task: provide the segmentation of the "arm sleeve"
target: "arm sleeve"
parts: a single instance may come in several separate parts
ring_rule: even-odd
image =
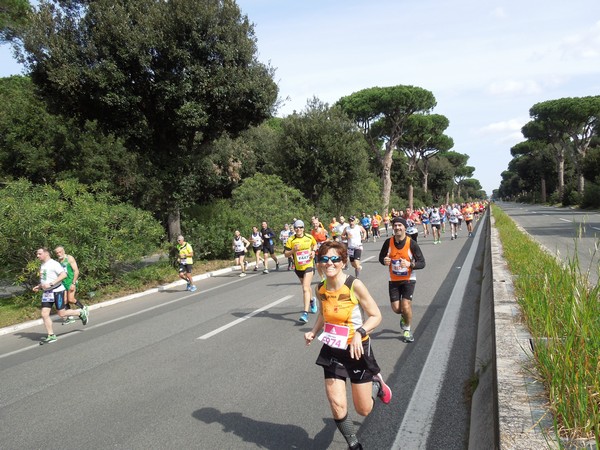
[[[413,255],[414,259],[414,265],[413,270],[423,269],[424,268],[426,264],[425,259],[419,246],[414,240],[411,240],[411,247],[410,249]]]
[[[387,256],[390,243],[390,239],[392,239],[392,237],[387,239],[386,239],[382,246],[382,247],[379,254],[379,260],[380,264],[384,265],[384,258]]]

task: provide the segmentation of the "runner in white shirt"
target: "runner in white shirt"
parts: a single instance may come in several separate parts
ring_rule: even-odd
[[[449,219],[451,230],[451,240],[455,240],[458,236],[457,235],[459,223],[459,218],[461,214],[459,209],[457,208],[456,204],[454,204],[449,211]]]
[[[348,254],[351,264],[355,270],[355,277],[359,278],[361,267],[360,261],[363,247],[362,241],[366,239],[366,230],[361,226],[356,224],[356,218],[351,215],[349,225],[345,229],[342,235],[343,240],[347,238]]]
[[[40,274],[40,283],[32,288],[34,292],[43,291],[41,306],[41,314],[43,322],[47,332],[47,336],[40,341],[40,345],[55,342],[57,338],[53,330],[53,326],[50,314],[53,306],[55,307],[60,318],[65,319],[70,315],[78,317],[82,320],[83,325],[87,324],[89,315],[87,307],[75,310],[67,310],[67,303],[65,299],[65,288],[61,281],[67,277],[67,273],[62,265],[51,257],[48,248],[39,248],[36,252],[37,258],[41,261]]]
[[[434,240],[434,244],[438,244],[441,243],[441,235],[440,231],[441,225],[441,217],[438,208],[434,208],[430,215],[430,222],[433,236]]]

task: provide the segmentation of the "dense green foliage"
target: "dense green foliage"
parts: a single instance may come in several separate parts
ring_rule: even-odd
[[[215,177],[223,168],[216,166],[211,158],[211,143],[226,133],[236,135],[250,126],[258,124],[270,116],[277,98],[277,87],[272,78],[272,69],[258,62],[255,55],[257,51],[253,27],[234,1],[186,0],[172,2],[108,0],[59,2],[43,0],[39,2],[30,24],[22,33],[21,59],[30,71],[33,82],[51,109],[79,121],[96,121],[102,130],[124,140],[126,148],[137,157],[135,171],[141,175],[130,188],[134,203],[162,216],[206,199]]]
[[[21,75],[0,79],[0,180],[13,180],[25,178],[35,183],[52,183],[59,180],[76,179],[87,185],[99,183],[109,186],[111,191],[122,198],[129,198],[131,186],[136,184],[141,175],[135,171],[137,165],[136,156],[128,151],[120,140],[111,135],[106,135],[100,131],[96,122],[86,121],[81,127],[73,120],[49,113],[41,99],[35,93],[30,78]]]
[[[54,185],[35,185],[25,180],[6,183],[0,191],[0,252],[3,256],[3,264],[0,270],[0,278],[13,280],[28,287],[37,283],[39,263],[35,255],[35,250],[41,247],[47,247],[51,250],[60,245],[75,256],[82,272],[80,289],[85,292],[112,281],[118,274],[119,264],[138,260],[143,256],[154,252],[159,246],[164,234],[162,227],[148,213],[119,202],[110,195],[101,191],[95,192],[74,181],[62,181]]]
[[[594,201],[593,195],[586,191],[586,186],[592,183],[589,191],[596,192],[595,180],[600,172],[589,160],[593,160],[594,149],[598,147],[598,138],[600,130],[600,95],[577,98],[565,98],[537,103],[530,110],[531,121],[522,128],[522,133],[527,140],[513,147],[511,151],[513,158],[507,171],[502,174],[503,179],[500,187],[495,195],[504,198],[518,199],[522,201],[548,201],[565,205],[580,204],[584,198],[587,206],[600,207],[600,200]]]
[[[15,37],[20,29],[27,23],[28,16],[31,11],[31,7],[28,0],[0,0],[0,43],[4,41],[9,41]]]

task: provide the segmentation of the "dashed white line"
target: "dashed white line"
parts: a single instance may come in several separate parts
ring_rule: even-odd
[[[196,339],[205,340],[210,338],[256,315],[263,311],[268,309],[281,303],[293,297],[293,295],[288,295],[280,299],[267,305],[252,312],[241,318],[235,320],[211,332],[204,334]]]

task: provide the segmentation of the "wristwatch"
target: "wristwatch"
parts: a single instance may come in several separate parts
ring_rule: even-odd
[[[367,333],[365,329],[362,327],[359,328],[355,331],[359,333],[360,333],[363,338],[366,337]]]

